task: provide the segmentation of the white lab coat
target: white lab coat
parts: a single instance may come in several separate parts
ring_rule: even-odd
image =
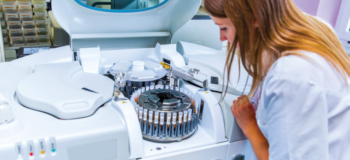
[[[257,122],[262,132],[269,142],[269,160],[350,160],[350,89],[345,83],[344,79],[338,71],[322,57],[314,53],[303,51],[299,52],[311,58],[312,61],[306,59],[298,56],[288,56],[278,59],[268,72],[261,87],[261,96],[256,113]],[[251,151],[246,153],[246,159],[256,159],[250,144],[247,144]],[[350,82],[348,78],[348,85],[350,86]]]

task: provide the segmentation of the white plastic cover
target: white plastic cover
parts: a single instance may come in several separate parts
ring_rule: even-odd
[[[113,91],[114,85],[113,81],[106,77],[97,74],[87,73],[83,72],[81,67],[78,62],[68,62],[70,63],[65,63],[41,65],[36,66],[35,72],[21,80],[17,86],[16,94],[20,103],[26,107],[48,113],[62,119],[73,119],[85,117],[92,115],[99,107],[111,99]]]
[[[142,34],[148,33],[163,32],[168,31],[173,34],[194,16],[200,5],[201,0],[171,0],[155,8],[132,12],[116,11],[105,11],[97,9],[92,9],[84,7],[73,0],[52,0],[52,10],[55,18],[60,25],[72,38],[75,37],[79,38],[84,37],[96,38],[104,35],[113,37],[112,33],[124,33],[114,35],[127,37],[134,36],[153,36],[148,34],[144,35]]]

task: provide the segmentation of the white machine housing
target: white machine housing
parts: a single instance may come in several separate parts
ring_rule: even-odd
[[[220,76],[218,68],[205,67],[195,61],[197,52],[181,54],[176,50],[176,45],[156,45],[157,43],[164,44],[169,44],[173,34],[195,14],[200,4],[200,0],[170,0],[155,8],[138,12],[107,12],[89,9],[82,6],[71,0],[52,0],[53,14],[57,21],[71,37],[71,45],[43,52],[10,62],[0,64],[0,75],[7,77],[0,85],[0,91],[12,105],[11,105],[15,118],[23,124],[24,128],[9,137],[0,137],[0,157],[7,159],[14,159],[29,160],[36,159],[63,160],[80,159],[89,160],[104,159],[119,160],[140,158],[145,159],[231,159],[244,153],[246,139],[234,119],[230,111],[230,104],[237,96],[229,93],[227,100],[219,104],[218,98],[221,94],[209,91],[201,92],[197,90],[201,88],[190,84],[184,86],[203,101],[203,118],[199,124],[198,131],[191,137],[180,142],[168,143],[157,143],[143,140],[134,108],[129,100],[117,101],[111,101],[99,106],[103,102],[108,98],[107,94],[113,89],[112,83],[102,76],[115,61],[143,61],[150,64],[159,65],[159,59],[167,58],[175,67],[187,67],[193,63],[193,67],[202,67],[202,71]],[[99,104],[86,106],[78,105],[73,105],[74,114],[66,110],[50,111],[45,108],[43,104],[47,103],[57,109],[63,108],[59,101],[71,101],[79,99],[84,101],[91,100]],[[101,51],[93,54],[96,58],[81,58],[79,62],[72,61],[73,51],[77,51],[80,57],[87,56],[90,49]],[[66,74],[70,72],[70,76],[61,76],[57,75],[49,77],[47,72],[40,74],[47,68],[53,68],[56,72]],[[32,83],[43,92],[58,92],[60,93],[40,94],[27,88]],[[77,90],[84,87],[100,93],[100,99],[87,91]],[[46,101],[44,97],[53,95],[62,96],[60,100]],[[78,95],[70,97],[63,94],[75,89]],[[53,89],[46,84],[48,80],[53,80],[53,84],[60,84]],[[32,106],[42,103],[36,108],[25,107],[22,103],[27,103]],[[84,83],[86,79],[92,80],[96,84]],[[85,72],[84,66],[89,68],[90,73]],[[187,66],[184,57],[188,59]],[[37,77],[29,81],[30,77]],[[202,47],[202,51],[208,49]],[[42,81],[34,82],[42,78]],[[26,98],[29,102],[24,102]],[[65,82],[63,86],[61,82]]]
[[[340,10],[339,12],[337,21],[336,26],[335,28],[340,40],[344,47],[347,53],[350,54],[350,11],[349,9],[350,5],[350,1],[344,0],[343,0],[341,4]]]

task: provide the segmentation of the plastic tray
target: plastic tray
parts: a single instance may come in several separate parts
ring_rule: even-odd
[[[39,43],[38,42],[37,40],[26,40],[26,46],[35,46]]]
[[[9,31],[10,35],[12,33],[22,33],[22,26],[18,25],[11,25],[13,26],[9,26]]]
[[[38,24],[40,25],[36,25],[37,30],[38,34],[40,32],[49,32],[49,26],[46,24]]]
[[[37,38],[36,33],[25,33],[24,36],[25,41],[32,40],[37,40]]]
[[[16,6],[16,1],[6,1],[2,2],[2,9],[5,10],[16,10],[17,9]]]
[[[23,28],[23,32],[26,33],[35,33],[36,32],[36,28],[35,25],[24,25]]]
[[[45,9],[39,8],[35,8],[34,11],[35,16],[38,17],[43,17],[43,16],[47,17],[47,10]]]
[[[32,5],[30,1],[18,1],[17,4],[19,10],[22,9],[31,9],[32,7]]]
[[[47,17],[43,16],[39,17],[36,17],[35,19],[35,23],[38,24],[48,24],[49,22]]]
[[[17,25],[21,25],[21,21],[20,18],[8,18],[7,21],[8,26]]]
[[[5,10],[4,14],[6,19],[11,18],[19,18],[17,11],[18,10],[7,9],[9,10]]]
[[[13,47],[21,47],[25,46],[25,44],[23,40],[22,41],[20,40],[18,41],[13,41],[12,44]]]
[[[38,35],[38,39],[49,39],[49,33],[47,32],[38,32],[37,35]]]
[[[19,13],[19,17],[22,18],[29,17],[33,17],[32,9],[23,9],[18,11]]]
[[[33,17],[25,17],[23,18],[22,19],[22,24],[25,25],[35,25],[35,21]]]
[[[11,34],[10,38],[12,42],[17,41],[23,41],[24,40],[23,35],[22,33],[11,33]]]

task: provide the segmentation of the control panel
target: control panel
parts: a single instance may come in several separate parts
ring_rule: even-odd
[[[54,137],[49,137],[51,138],[45,138],[33,140],[29,140],[20,142],[17,142],[14,147],[17,159],[26,159],[43,158],[47,156],[55,156],[57,152],[57,146],[56,141]]]

